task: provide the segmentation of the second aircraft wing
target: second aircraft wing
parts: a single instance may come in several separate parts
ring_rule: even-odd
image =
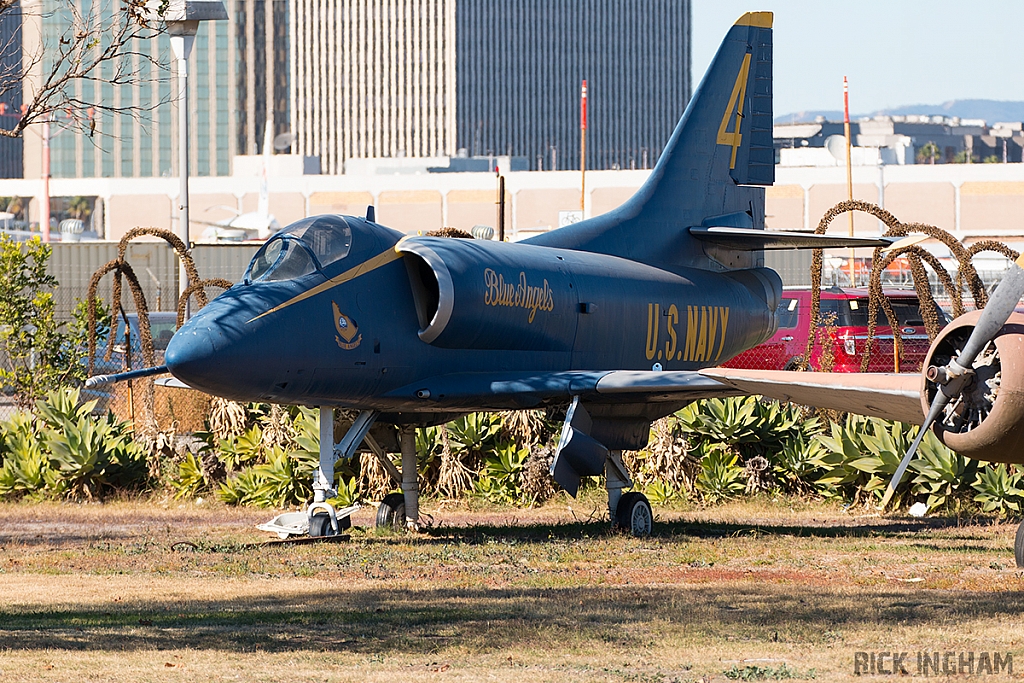
[[[924,420],[921,398],[922,375],[916,373],[900,374],[864,373],[824,373],[714,368],[701,371],[701,375],[711,378],[749,394],[757,394],[783,401],[900,421],[920,425]]]

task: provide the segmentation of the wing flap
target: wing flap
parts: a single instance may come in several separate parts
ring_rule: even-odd
[[[703,398],[729,396],[741,393],[717,380],[702,375],[696,372],[680,371],[614,371],[606,374],[596,382],[596,393],[606,396],[629,395],[651,395],[669,400],[673,398]]]
[[[830,373],[798,372],[713,368],[699,372],[704,376],[731,386],[750,394],[758,394],[779,400],[817,407],[855,413],[920,425],[925,421],[920,396],[922,380],[919,374]]]

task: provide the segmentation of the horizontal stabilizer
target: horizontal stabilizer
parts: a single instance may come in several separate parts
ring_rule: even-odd
[[[737,250],[814,249],[877,247],[887,247],[901,238],[889,237],[845,237],[802,232],[771,231],[728,227],[691,227],[688,232],[699,240],[724,247]]]
[[[921,425],[925,419],[920,396],[922,378],[919,374],[843,373],[823,373],[712,368],[699,373],[748,393],[815,407],[854,413]]]

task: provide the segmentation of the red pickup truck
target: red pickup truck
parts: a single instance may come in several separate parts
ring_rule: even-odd
[[[868,290],[832,288],[821,290],[821,312],[816,343],[810,359],[811,368],[820,370],[826,341],[832,352],[834,372],[859,372],[867,338],[869,301]],[[772,338],[724,363],[724,367],[754,369],[791,370],[796,368],[805,354],[810,328],[811,290],[805,289],[785,289],[778,312],[779,329]],[[899,372],[918,372],[927,354],[929,343],[920,310],[920,304],[915,291],[887,290],[883,293],[891,302],[899,324],[903,345],[899,366]],[[883,310],[879,310],[876,331],[870,354],[869,372],[894,372],[893,334]],[[946,323],[949,318],[939,309],[940,320]],[[827,319],[833,319],[831,328],[824,323]]]

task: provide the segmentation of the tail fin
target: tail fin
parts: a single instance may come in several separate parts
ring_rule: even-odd
[[[531,239],[530,243],[613,254],[653,264],[707,266],[707,258],[685,229],[710,223],[735,227],[764,228],[764,190],[758,187],[774,183],[774,155],[772,131],[772,15],[769,11],[744,14],[730,29],[646,183],[631,199],[614,211]]]

